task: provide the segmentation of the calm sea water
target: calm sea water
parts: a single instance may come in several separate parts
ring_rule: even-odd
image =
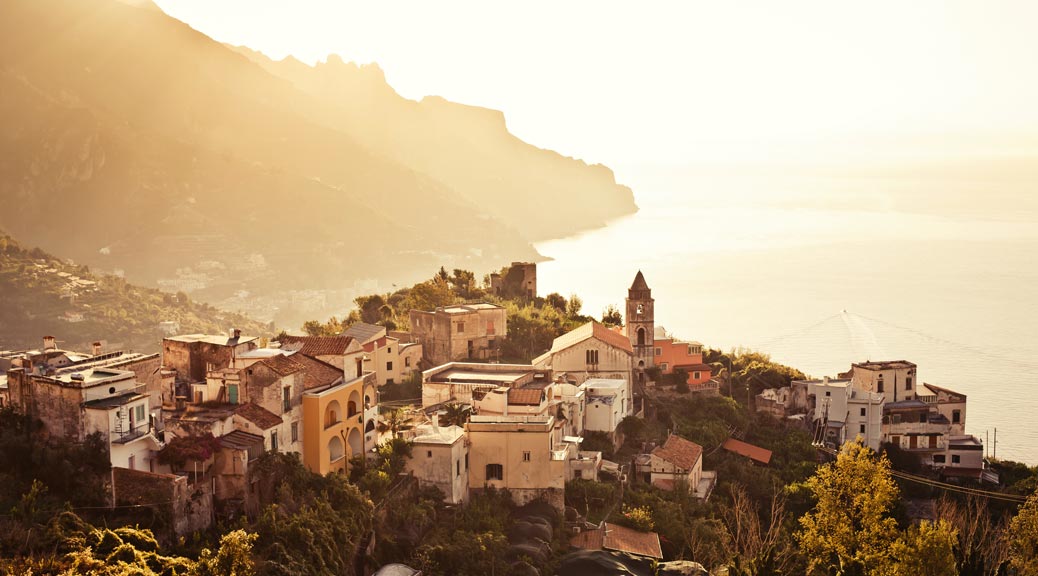
[[[791,206],[736,191],[726,195],[724,182],[711,184],[711,197],[730,198],[708,205],[682,193],[643,194],[639,198],[642,211],[598,231],[538,245],[538,249],[553,260],[539,267],[539,291],[581,294],[585,313],[597,315],[609,304],[621,306],[636,271],[641,269],[654,292],[657,323],[682,338],[698,340],[714,348],[750,347],[770,353],[773,358],[815,376],[834,375],[860,360],[906,359],[917,363],[920,380],[968,394],[967,431],[983,439],[990,435],[989,454],[997,431],[997,456],[1038,465],[1038,217],[1006,207],[1002,216],[990,210],[973,217],[968,210],[941,215],[939,194],[934,196],[934,210],[902,210],[892,207],[858,210],[810,200]]]

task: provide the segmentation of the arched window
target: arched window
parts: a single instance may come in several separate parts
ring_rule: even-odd
[[[637,346],[644,346],[645,344],[646,337],[645,333],[645,329],[639,326],[637,333]]]
[[[335,462],[344,456],[344,449],[342,441],[338,436],[332,436],[329,441],[328,445],[329,457],[329,462]]]

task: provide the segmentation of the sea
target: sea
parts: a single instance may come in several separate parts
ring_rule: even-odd
[[[855,185],[853,196],[828,192],[847,189],[847,178],[771,177],[691,180],[635,194],[641,210],[600,229],[536,245],[549,260],[538,268],[538,292],[581,296],[584,313],[598,317],[610,303],[622,310],[628,286],[641,269],[655,297],[655,321],[675,336],[719,349],[750,348],[817,378],[849,370],[851,362],[903,359],[917,363],[919,380],[967,394],[966,430],[984,441],[988,455],[1038,466],[1038,212],[1023,189],[1019,196],[978,192],[975,211],[960,192],[950,202],[940,191],[940,182],[926,182],[934,191],[904,197],[905,182],[877,179]]]

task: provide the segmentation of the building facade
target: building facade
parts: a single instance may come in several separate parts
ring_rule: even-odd
[[[655,354],[654,337],[655,333],[654,314],[654,300],[651,295],[651,290],[647,284],[641,271],[638,271],[626,297],[626,332],[633,350],[633,360],[637,378],[641,381],[645,380],[645,370],[655,365]]]
[[[507,336],[507,314],[505,308],[487,303],[440,307],[433,311],[410,310],[411,335],[415,342],[422,345],[423,360],[434,366],[454,361],[472,360],[491,361],[500,359],[501,345]]]

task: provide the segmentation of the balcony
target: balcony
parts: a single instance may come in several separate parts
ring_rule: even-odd
[[[150,431],[150,424],[147,422],[142,422],[129,429],[112,431],[111,436],[111,441],[115,444],[126,444],[147,435]]]

